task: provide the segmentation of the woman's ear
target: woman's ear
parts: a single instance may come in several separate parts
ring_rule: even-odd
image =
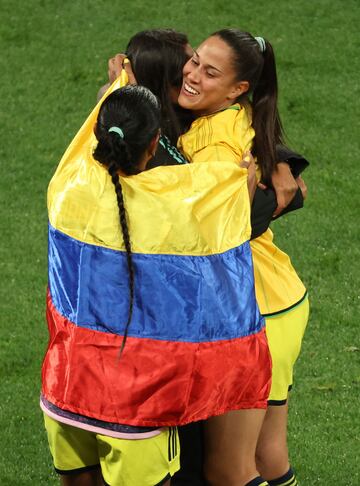
[[[147,163],[154,157],[157,149],[161,133],[159,128],[159,130],[158,131],[151,141],[142,158],[138,166],[139,171],[141,172],[145,170],[146,170]]]
[[[249,91],[249,82],[247,81],[241,81],[237,83],[236,83],[232,91],[229,94],[227,99],[234,100],[238,98],[243,94]]]
[[[161,133],[161,132],[160,128],[155,136],[154,136],[149,145],[148,151],[152,158],[153,156],[154,158],[157,149]]]

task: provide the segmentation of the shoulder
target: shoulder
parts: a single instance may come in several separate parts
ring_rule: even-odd
[[[248,130],[252,129],[252,113],[251,106],[247,104],[245,105],[241,105],[237,104],[232,106],[237,106],[240,108],[237,110],[233,110],[231,111],[235,112],[234,120],[234,124],[237,129]],[[226,111],[230,111],[232,109],[230,109]]]
[[[240,105],[239,102],[227,108],[214,114],[198,118],[193,123],[189,131],[199,131],[203,130],[210,126],[214,130],[213,135],[224,133],[227,134],[227,129],[233,130],[234,127],[241,126],[247,127],[251,125],[251,113],[247,106]]]
[[[180,146],[186,146],[195,150],[199,150],[210,145],[219,143],[233,146],[240,142],[245,133],[249,132],[250,136],[253,137],[253,131],[251,125],[251,114],[247,108],[239,104],[235,104],[228,108],[212,115],[200,117],[192,123],[189,131],[180,138]]]

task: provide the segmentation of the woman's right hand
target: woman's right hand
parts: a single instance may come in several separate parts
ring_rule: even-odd
[[[288,163],[284,161],[285,162],[278,162],[274,171],[272,175],[272,184],[274,188],[276,194],[278,206],[274,213],[274,217],[278,216],[290,203],[294,197],[298,189],[298,185],[291,172],[290,167]]]
[[[108,64],[108,73],[109,83],[112,84],[120,75],[123,68],[128,75],[129,80],[129,84],[137,84],[136,78],[135,78],[130,61],[127,59],[126,55],[122,53],[118,53],[113,57],[109,59]]]

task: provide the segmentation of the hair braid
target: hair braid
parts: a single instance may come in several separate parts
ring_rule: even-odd
[[[129,273],[129,295],[130,293],[128,318],[126,323],[122,342],[120,350],[120,357],[126,344],[128,330],[133,313],[134,299],[134,284],[135,276],[132,258],[131,244],[130,239],[123,196],[122,188],[117,171],[116,163],[111,163],[108,170],[115,188],[119,212],[120,223],[125,247],[126,251],[128,271]]]
[[[122,187],[120,182],[119,173],[129,176],[133,176],[141,172],[141,164],[149,161],[149,150],[151,143],[155,142],[160,126],[160,106],[156,97],[146,88],[142,86],[130,86],[114,90],[102,103],[94,130],[98,143],[93,152],[94,159],[103,164],[111,178],[116,194],[120,225],[125,248],[128,271],[129,293],[128,316],[125,326],[120,352],[120,358],[127,340],[128,330],[132,320],[135,297],[135,266],[133,261],[128,223],[128,217],[124,202]],[[118,127],[122,132],[118,133],[110,128]]]

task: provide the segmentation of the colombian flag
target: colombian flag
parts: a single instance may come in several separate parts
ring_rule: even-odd
[[[269,390],[271,370],[264,325],[255,300],[253,270],[250,246],[250,208],[247,187],[247,172],[232,162],[222,162],[221,171],[217,162],[161,167],[133,176],[120,178],[127,212],[135,272],[135,294],[134,311],[124,352],[119,360],[119,353],[128,313],[128,272],[114,187],[106,170],[91,157],[96,141],[92,131],[98,108],[95,108],[64,156],[49,186],[48,195],[49,227],[49,286],[47,298],[47,319],[50,337],[42,372],[42,394],[45,399],[61,409],[103,421],[138,426],[170,426],[183,424],[242,408],[265,408]]]

